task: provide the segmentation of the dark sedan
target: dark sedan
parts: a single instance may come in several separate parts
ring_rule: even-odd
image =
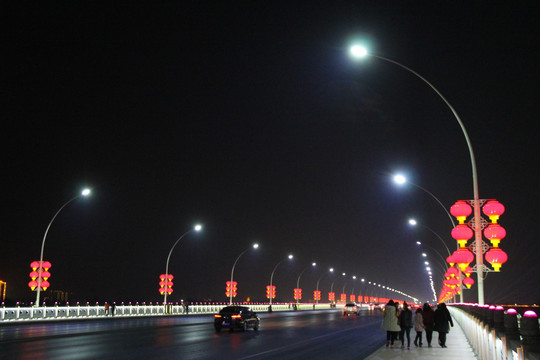
[[[223,328],[229,328],[231,332],[235,329],[241,329],[245,332],[249,327],[257,331],[259,327],[260,320],[256,313],[252,311],[249,307],[243,306],[227,306],[220,311],[219,314],[214,314],[214,326],[217,333]]]

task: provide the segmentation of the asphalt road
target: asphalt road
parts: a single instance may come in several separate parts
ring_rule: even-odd
[[[249,330],[245,332],[223,330],[217,334],[213,327],[213,316],[162,317],[140,318],[113,318],[85,321],[14,325],[0,325],[0,359],[17,360],[44,359],[103,359],[241,359],[363,359],[385,344],[385,333],[379,328],[381,321],[381,312],[364,311],[361,316],[342,318],[340,310],[322,311],[260,313],[261,322],[259,331]]]

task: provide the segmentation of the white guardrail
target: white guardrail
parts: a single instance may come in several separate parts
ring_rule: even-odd
[[[497,331],[487,323],[461,309],[449,305],[448,308],[452,316],[460,326],[464,332],[470,344],[480,360],[513,360],[540,359],[540,353],[534,352],[529,352],[526,347],[524,350],[523,335],[516,338],[508,338],[504,332]],[[523,323],[519,319],[523,318],[518,314],[518,323]],[[520,333],[523,334],[522,324],[520,324]],[[534,347],[528,350],[536,350]]]
[[[110,306],[107,310],[103,304],[91,305],[28,307],[0,307],[0,323],[26,321],[84,319],[115,316],[122,317],[145,316],[184,315],[210,314],[219,312],[223,307],[228,306],[228,303],[220,303],[206,304],[194,303],[187,306],[179,304],[171,304],[166,306],[157,304],[153,305],[122,305]],[[333,305],[329,303],[300,303],[296,309],[296,303],[278,303],[272,305],[272,311],[286,311],[301,310],[317,310],[330,309],[334,307],[341,308],[342,304]],[[232,305],[247,306],[257,312],[268,312],[269,308],[269,303],[253,303],[245,304],[240,303]],[[369,308],[370,304],[357,304],[363,308]]]

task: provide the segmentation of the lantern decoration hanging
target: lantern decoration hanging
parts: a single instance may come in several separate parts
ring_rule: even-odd
[[[48,270],[51,268],[51,263],[48,261],[44,261],[40,263],[39,261],[34,261],[29,265],[32,269],[29,275],[32,280],[27,284],[33,292],[38,286],[45,291],[49,286],[50,288],[50,284],[47,280],[52,276]]]
[[[466,248],[460,248],[453,253],[453,257],[458,265],[462,271],[466,269],[469,264],[474,260],[474,256],[473,253]]]
[[[267,285],[266,288],[266,297],[269,299],[274,299],[276,296],[276,286],[272,285],[273,286]]]
[[[461,248],[465,247],[468,240],[472,238],[474,233],[472,229],[468,226],[464,224],[459,224],[451,231],[451,235],[458,243],[460,247]]]
[[[450,276],[452,278],[457,277],[459,273],[457,269],[455,267],[451,267],[449,268],[448,268],[447,272]]]
[[[313,293],[314,300],[319,301],[317,300],[321,300],[321,291],[317,290],[316,289]]]
[[[450,265],[450,266],[454,266],[455,262],[455,261],[452,255],[448,256],[446,259],[447,263],[451,264]]]
[[[485,255],[486,260],[491,264],[494,270],[494,271],[499,272],[502,265],[503,264],[508,260],[508,256],[507,255],[504,251],[497,247],[490,249]]]
[[[161,274],[159,277],[160,281],[159,283],[160,287],[158,291],[159,291],[161,295],[165,295],[165,292],[170,295],[173,291],[172,286],[174,285],[172,281],[174,278],[174,276],[170,274],[164,275],[166,274]]]
[[[467,278],[463,279],[463,283],[466,287],[470,289],[472,285],[473,285],[475,281],[470,277],[465,277]]]
[[[470,276],[474,271],[472,267],[468,266],[462,271],[465,273],[466,277],[470,277]]]
[[[465,221],[468,216],[471,215],[472,211],[472,207],[466,202],[462,200],[458,200],[450,209],[450,213],[457,218],[459,224],[464,224]]]
[[[300,288],[295,288],[293,291],[293,298],[296,300],[301,300],[302,298],[302,289]]]
[[[494,223],[487,226],[484,230],[484,236],[490,241],[493,246],[493,247],[497,248],[498,247],[501,240],[506,237],[506,230],[500,225],[496,223]]]
[[[231,297],[236,297],[237,295],[237,282],[235,281],[226,281],[226,288],[225,295],[230,298]]]
[[[504,213],[505,209],[505,208],[501,203],[496,200],[490,200],[483,206],[482,210],[485,215],[489,217],[492,222],[493,223],[497,223],[498,220],[500,216]]]

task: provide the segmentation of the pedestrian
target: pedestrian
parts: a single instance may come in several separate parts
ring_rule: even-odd
[[[116,303],[114,301],[110,307],[110,312],[111,316],[114,316],[115,314]]]
[[[109,315],[109,309],[110,307],[108,303],[106,301],[104,306],[105,310],[105,315]]]
[[[399,315],[400,335],[401,344],[401,348],[404,349],[404,339],[406,334],[407,340],[407,349],[410,349],[410,332],[413,326],[412,313],[407,304],[404,300],[403,304],[403,308]]]
[[[446,336],[449,331],[451,325],[453,328],[453,322],[449,312],[444,302],[438,305],[437,309],[434,313],[434,317],[435,325],[434,329],[439,333],[439,344],[442,348],[446,348]]]
[[[416,332],[416,336],[414,341],[414,345],[417,346],[422,347],[422,333],[424,329],[424,325],[422,313],[422,308],[418,308],[415,313],[414,326]]]
[[[432,335],[434,328],[434,312],[430,305],[426,302],[423,307],[422,315],[423,319],[424,327],[426,334],[426,340],[428,344],[428,347],[432,347],[431,343],[432,341]]]
[[[393,300],[389,300],[384,309],[383,314],[384,318],[380,328],[387,332],[387,340],[386,347],[390,346],[393,347],[394,342],[396,339],[396,335],[400,332],[400,327],[398,323],[397,309]]]

